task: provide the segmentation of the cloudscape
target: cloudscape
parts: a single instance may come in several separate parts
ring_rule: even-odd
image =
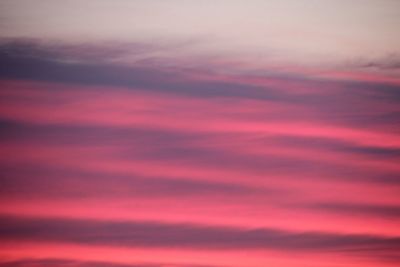
[[[394,267],[400,264],[400,35],[400,2],[396,0],[142,0],[2,0],[0,7],[0,267],[345,267]]]

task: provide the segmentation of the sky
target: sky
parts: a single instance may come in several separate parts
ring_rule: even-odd
[[[400,264],[400,70],[400,2],[396,0],[196,0],[67,0],[1,0],[0,8],[0,267],[321,267],[394,267]]]

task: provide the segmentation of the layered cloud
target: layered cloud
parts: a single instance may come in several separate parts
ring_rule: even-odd
[[[295,250],[316,251],[335,251],[355,253],[365,253],[369,255],[376,253],[389,251],[396,255],[400,245],[400,239],[396,238],[367,235],[348,235],[311,232],[295,233],[274,229],[241,229],[188,225],[176,225],[153,222],[119,222],[61,219],[4,217],[1,217],[1,235],[3,240],[12,239],[33,240],[41,242],[58,241],[72,243],[78,243],[98,245],[138,247],[159,247],[174,248],[179,247],[183,249],[195,248],[212,249],[247,249],[251,248],[260,249]]]
[[[233,49],[226,40],[222,42],[230,53],[221,53],[220,46],[204,48],[204,36],[184,39],[188,34],[183,26],[161,41],[159,34],[151,33],[154,39],[144,38],[134,28],[130,34],[112,38],[96,28],[96,38],[78,38],[78,29],[71,28],[71,38],[44,37],[17,19],[15,11],[23,1],[2,4],[11,11],[6,17],[10,28],[18,29],[15,34],[0,33],[0,163],[0,266],[103,267],[248,267],[280,266],[284,267],[395,266],[399,263],[400,237],[399,227],[400,155],[399,121],[400,79],[396,72],[395,58],[377,62],[346,64],[343,56],[353,49],[344,51],[339,64],[326,65],[326,58],[304,61],[306,55],[321,55],[322,49],[314,54],[300,44],[288,45],[283,37],[261,51],[274,54],[277,44],[290,53],[278,60],[244,56],[244,43]],[[120,11],[122,1],[115,5],[92,1],[89,5],[103,10],[105,4]],[[394,47],[380,47],[378,41],[363,52],[375,47],[381,54]],[[369,0],[362,13],[369,18],[373,2]],[[176,16],[181,16],[192,5],[184,4]],[[154,1],[152,8],[160,15],[160,3]],[[138,11],[149,5],[137,1]],[[342,43],[367,36],[362,33]],[[210,3],[206,1],[200,9],[209,10]],[[48,10],[59,10],[48,2]],[[167,1],[176,8],[177,1]],[[316,10],[326,10],[315,3]],[[235,8],[244,4],[237,0]],[[260,51],[254,47],[250,54]],[[157,21],[149,26],[157,28]],[[266,5],[256,1],[260,8]],[[355,30],[347,29],[345,35]],[[348,7],[354,8],[355,0]]]

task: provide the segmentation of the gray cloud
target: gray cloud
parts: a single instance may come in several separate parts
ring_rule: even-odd
[[[400,69],[400,55],[399,55],[395,53],[392,53],[380,58],[366,59],[367,58],[361,59],[355,59],[348,63],[351,67],[364,68],[369,68],[383,70],[396,70]]]
[[[387,127],[399,121],[398,111],[389,108],[381,103],[397,104],[400,100],[399,85],[368,81],[337,81],[308,77],[298,74],[284,74],[265,69],[261,74],[255,71],[254,78],[262,78],[275,79],[293,84],[297,83],[304,87],[319,88],[319,91],[305,92],[298,92],[295,87],[289,90],[281,90],[272,86],[254,85],[246,82],[228,81],[220,81],[204,78],[192,78],[198,74],[204,74],[204,70],[182,66],[171,67],[167,64],[148,64],[136,63],[129,65],[114,62],[112,58],[127,57],[133,54],[147,54],[160,49],[156,44],[84,44],[68,45],[60,43],[48,43],[44,41],[12,39],[0,42],[0,79],[7,79],[43,81],[71,84],[113,86],[129,87],[133,90],[142,90],[206,98],[215,97],[266,100],[278,103],[284,102],[304,106],[313,113],[314,119],[337,124],[342,124],[360,127]],[[283,113],[281,118],[298,120],[308,119],[307,114]],[[211,70],[208,74],[203,76],[212,75],[214,66],[204,63]],[[266,119],[273,119],[264,114],[258,114]],[[372,105],[375,112],[370,112]]]
[[[210,97],[216,97],[220,96],[268,99],[275,99],[279,97],[278,93],[273,90],[261,90],[256,86],[240,84],[233,82],[190,80],[180,71],[162,66],[143,66],[139,65],[131,66],[104,62],[100,63],[95,60],[86,60],[82,62],[77,62],[73,59],[88,50],[100,51],[94,58],[108,58],[114,56],[114,51],[101,48],[103,46],[83,47],[78,45],[72,49],[66,48],[61,45],[49,49],[42,44],[20,41],[6,43],[0,46],[0,78],[7,79],[15,79],[71,83],[90,85],[106,85],[130,87],[138,90],[143,89],[150,91],[177,93],[191,96]],[[115,53],[138,53],[134,45],[129,52],[117,50]]]

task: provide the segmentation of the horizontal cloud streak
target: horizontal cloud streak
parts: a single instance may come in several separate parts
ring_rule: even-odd
[[[101,262],[84,262],[71,260],[51,259],[43,259],[37,260],[31,259],[33,260],[28,260],[10,261],[0,262],[0,267],[31,267],[35,266],[50,267],[63,267],[67,266],[72,267],[160,267],[160,265],[149,265],[137,264],[133,265],[129,264],[120,264]]]
[[[115,222],[62,219],[13,217],[2,215],[0,226],[1,239],[6,240],[25,240],[67,242],[99,245],[118,246],[171,247],[217,249],[270,249],[285,250],[326,251],[366,253],[368,255],[385,251],[391,251],[395,256],[400,246],[400,237],[383,237],[368,235],[347,235],[327,233],[295,233],[272,229],[255,229],[251,230],[205,226],[164,224],[155,222]]]
[[[205,194],[212,195],[228,195],[271,194],[278,193],[271,189],[266,189],[254,188],[244,185],[236,185],[231,183],[227,183],[206,181],[199,181],[188,179],[174,179],[170,177],[147,177],[139,175],[125,175],[117,173],[110,173],[83,171],[65,168],[57,168],[45,166],[25,166],[21,168],[17,165],[10,165],[6,166],[0,166],[0,169],[4,176],[0,183],[1,186],[0,191],[2,197],[18,197],[39,199],[43,198],[48,199],[58,199],[63,198],[71,200],[73,198],[94,198],[103,199],[109,197],[119,198],[128,197],[164,197],[169,196],[173,192],[181,197],[187,197],[200,196]]]
[[[65,266],[72,267],[161,267],[169,265],[165,263],[155,264],[144,264],[140,263],[134,264],[125,264],[109,262],[84,261],[71,260],[65,259],[24,259],[26,260],[6,261],[0,261],[0,267],[32,267],[36,266],[47,267],[67,267]],[[194,265],[187,265],[183,266],[174,264],[173,266],[180,267],[215,267],[217,266]]]
[[[84,146],[90,151],[98,151],[97,147],[108,146],[103,149],[106,153],[113,154],[112,159],[135,162],[140,161],[181,163],[208,168],[224,168],[228,165],[230,170],[249,172],[261,172],[265,175],[289,175],[294,172],[302,173],[302,176],[298,175],[296,179],[317,177],[318,175],[327,178],[352,180],[353,181],[370,181],[382,184],[398,184],[395,171],[369,170],[357,169],[352,165],[347,165],[342,162],[323,161],[317,158],[299,158],[298,154],[281,155],[272,153],[260,154],[255,154],[250,151],[226,151],[224,147],[205,148],[200,146],[205,142],[216,142],[226,135],[218,135],[187,133],[176,131],[167,131],[136,128],[71,125],[32,125],[8,121],[4,121],[3,140],[26,140],[43,149],[47,147],[51,150],[54,145],[75,147]],[[297,145],[291,141],[299,142],[306,150],[317,144],[319,150],[321,143],[325,153],[341,148],[340,144],[345,146],[345,153],[353,147],[357,156],[362,147],[323,139],[319,140],[302,138],[297,139],[288,137],[283,138],[273,137],[268,142],[268,138],[260,138],[259,143],[265,146],[281,141],[280,148]],[[73,171],[69,176],[95,177],[106,182],[113,174],[105,175],[98,173],[81,173]],[[211,193],[213,187],[223,189],[224,186],[211,183],[207,186],[197,182],[193,184],[191,192],[195,193],[207,188]],[[68,174],[68,169],[64,168],[55,173],[51,168],[46,172],[35,168],[32,172],[61,178],[64,174]],[[134,190],[134,186],[145,185],[136,177],[137,184],[127,177],[123,178],[119,174],[116,178]],[[12,171],[3,171],[13,177],[8,181],[12,181],[22,173],[29,174],[32,170],[16,169]],[[182,183],[181,187],[171,179],[170,183],[178,186],[175,190],[180,191],[180,187],[189,189],[189,184]],[[239,193],[241,189],[225,185],[227,191],[235,191]],[[150,184],[156,181],[163,182],[153,178],[146,183]],[[243,192],[251,192],[250,188],[243,188]],[[383,151],[385,148],[375,148]],[[146,143],[145,148],[140,144]],[[156,185],[153,189],[157,192]],[[307,144],[307,140],[313,143]],[[241,141],[240,137],[237,141]]]
[[[4,79],[23,79],[43,81],[75,83],[87,85],[101,85],[124,86],[152,91],[157,91],[204,97],[216,97],[221,96],[259,98],[263,99],[278,98],[277,93],[272,90],[269,92],[252,85],[242,85],[237,83],[220,81],[202,81],[190,82],[181,72],[174,72],[163,68],[144,66],[129,66],[107,63],[98,64],[92,61],[72,63],[67,60],[59,60],[55,57],[47,56],[46,50],[41,51],[42,57],[37,55],[37,45],[18,45],[18,48],[22,46],[22,49],[10,49],[10,45],[6,44],[5,47],[0,47],[0,60],[4,67],[0,69],[0,77]]]
[[[347,80],[342,81],[328,80],[299,72],[288,73],[265,69],[262,75],[256,75],[233,77],[218,74],[218,66],[207,71],[180,66],[168,69],[168,63],[164,64],[152,65],[137,63],[125,64],[117,61],[107,60],[114,56],[115,50],[127,57],[132,54],[143,53],[144,44],[134,44],[123,49],[116,45],[116,49],[109,45],[104,48],[98,45],[86,46],[75,45],[72,49],[62,45],[47,45],[43,43],[20,41],[4,42],[0,48],[0,59],[4,67],[0,69],[0,76],[4,79],[17,79],[87,85],[103,85],[125,87],[136,90],[149,92],[175,94],[186,96],[212,98],[216,97],[263,100],[305,106],[323,121],[330,121],[342,124],[366,126],[373,124],[382,127],[392,126],[398,116],[399,88],[399,83],[393,84],[389,82],[362,80]],[[89,51],[96,54],[95,58],[82,56],[80,61],[73,58],[82,51],[83,55]],[[368,110],[369,106],[374,106],[375,112],[371,114]],[[229,70],[229,64],[222,67]],[[382,106],[382,102],[387,102],[386,106]],[[292,118],[297,113],[291,113]]]
[[[334,212],[355,215],[363,215],[369,217],[384,217],[396,220],[400,220],[400,206],[390,205],[384,205],[362,204],[340,203],[322,203],[311,206],[311,208],[315,208],[324,211],[332,211]]]

